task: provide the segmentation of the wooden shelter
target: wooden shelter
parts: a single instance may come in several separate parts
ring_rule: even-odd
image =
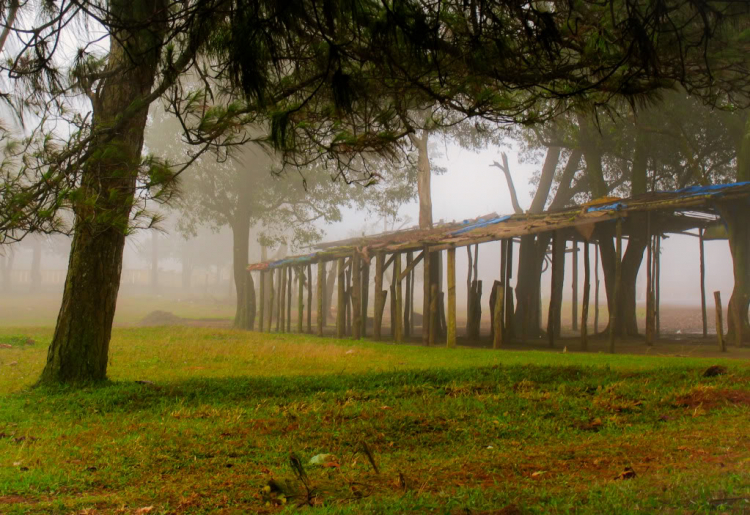
[[[703,233],[721,219],[717,207],[720,203],[750,199],[750,183],[735,183],[644,194],[625,199],[609,197],[572,207],[540,214],[490,215],[462,222],[442,224],[430,230],[410,229],[316,245],[312,253],[248,265],[248,273],[260,273],[260,298],[257,303],[260,307],[259,330],[271,331],[275,319],[277,331],[290,330],[293,274],[297,278],[298,332],[303,330],[304,303],[303,290],[307,288],[307,332],[312,333],[312,267],[317,267],[317,334],[322,336],[325,325],[326,271],[335,266],[337,287],[336,336],[343,337],[349,333],[355,339],[366,336],[371,264],[375,263],[373,338],[382,340],[382,324],[386,301],[390,297],[391,339],[401,343],[405,335],[415,337],[414,284],[415,267],[423,261],[424,282],[421,337],[425,344],[436,344],[438,334],[444,334],[448,347],[456,344],[456,248],[466,247],[469,255],[467,333],[478,335],[477,303],[483,286],[477,279],[477,245],[488,242],[501,242],[500,274],[491,289],[493,347],[501,347],[513,315],[513,297],[509,285],[513,272],[514,239],[528,235],[549,233],[551,244],[553,291],[549,307],[548,336],[552,346],[555,335],[554,318],[561,306],[555,302],[555,275],[567,241],[574,242],[573,261],[578,262],[578,243],[583,243],[584,290],[580,329],[584,347],[586,343],[590,282],[589,244],[598,245],[602,238],[614,239],[616,256],[615,297],[620,286],[623,238],[646,225],[648,233],[647,269],[648,281],[646,338],[650,342],[658,332],[659,252],[661,235],[698,229],[701,237],[701,275],[705,329],[705,289],[703,285]],[[432,260],[424,257],[444,250],[447,254],[447,302],[443,302],[438,285],[429,270]],[[392,266],[390,289],[385,289],[384,274]],[[610,337],[610,350],[615,351],[613,330]],[[598,319],[598,281],[596,282],[596,314]],[[573,318],[578,322],[576,297]],[[472,262],[471,245],[475,249]],[[577,283],[577,265],[574,279]]]

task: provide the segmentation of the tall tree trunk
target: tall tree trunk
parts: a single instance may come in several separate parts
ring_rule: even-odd
[[[433,227],[433,220],[431,194],[431,167],[428,152],[428,141],[429,133],[425,130],[421,130],[421,138],[411,134],[410,139],[413,145],[417,148],[418,154],[417,181],[419,204],[419,225],[420,229],[429,229]]]
[[[729,245],[733,261],[734,281],[733,291],[728,306],[728,329],[727,340],[730,344],[737,341],[737,327],[741,330],[740,341],[748,341],[750,337],[750,325],[748,321],[748,304],[750,300],[750,235],[746,217],[740,207],[735,205],[729,205],[721,207],[721,214],[728,227]],[[743,182],[750,181],[750,115],[749,115],[741,138],[738,145],[737,156],[737,182]]]
[[[251,321],[255,313],[249,313],[247,308],[248,304],[246,294],[248,290],[246,282],[248,276],[246,272],[249,256],[249,243],[250,221],[249,213],[244,209],[240,209],[241,213],[237,213],[231,223],[232,234],[233,238],[233,261],[232,265],[234,284],[236,295],[236,308],[234,322],[235,327],[241,329],[250,329]]]
[[[114,131],[103,133],[91,143],[100,150],[84,164],[80,189],[82,200],[74,206],[74,234],[61,307],[46,363],[40,381],[44,383],[100,381],[106,378],[109,344],[120,281],[125,236],[133,203],[149,105],[138,106],[138,102],[149,94],[155,80],[164,34],[160,19],[167,9],[164,1],[132,0],[128,2],[112,0],[109,4],[111,14],[121,28],[114,29],[110,39],[110,52],[105,72],[108,77],[103,83],[98,97],[93,101],[93,128],[116,127]],[[127,112],[137,106],[137,112],[120,122],[123,113]],[[140,28],[128,31],[127,26]]]

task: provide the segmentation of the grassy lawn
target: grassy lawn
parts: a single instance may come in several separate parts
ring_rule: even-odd
[[[43,365],[51,329],[0,327],[0,513],[152,513],[273,513],[311,510],[317,513],[698,513],[749,513],[750,507],[750,366],[746,361],[594,354],[430,348],[294,336],[280,336],[196,327],[116,328],[111,346],[110,384],[82,390],[30,389]],[[726,374],[703,378],[703,372],[714,363],[727,367]],[[302,480],[292,465],[292,455],[303,464]],[[317,454],[328,454],[319,466],[307,464]]]

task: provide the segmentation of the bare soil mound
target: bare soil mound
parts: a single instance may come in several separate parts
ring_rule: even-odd
[[[151,312],[142,319],[139,324],[141,326],[154,326],[177,325],[181,325],[185,324],[186,320],[167,311],[156,310]]]

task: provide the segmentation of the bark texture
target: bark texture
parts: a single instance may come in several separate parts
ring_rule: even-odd
[[[74,206],[75,218],[74,233],[62,303],[47,360],[40,381],[45,383],[101,381],[106,378],[109,344],[121,273],[124,243],[135,192],[137,173],[140,162],[148,105],[139,106],[139,102],[150,93],[156,75],[164,34],[159,18],[165,14],[166,5],[164,1],[133,0],[126,2],[119,0],[109,2],[109,8],[121,27],[149,27],[130,30],[123,28],[115,30],[110,38],[111,48],[105,72],[109,76],[102,85],[100,95],[92,100],[94,129],[113,128],[92,143],[98,149],[85,164],[80,187],[83,201]],[[122,113],[135,113],[121,121]]]

